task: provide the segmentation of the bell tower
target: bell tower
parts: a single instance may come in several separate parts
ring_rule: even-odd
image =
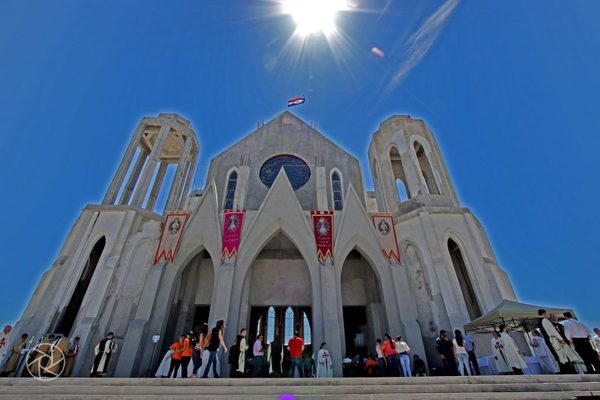
[[[165,206],[164,211],[184,208],[188,192],[191,186],[197,162],[199,147],[196,137],[191,127],[190,122],[175,114],[161,114],[157,117],[144,117],[135,130],[115,175],[102,201],[102,205],[128,205],[154,211],[157,200],[161,192],[168,167],[176,164],[176,169]]]
[[[374,187],[377,194],[377,203],[379,211],[398,212],[410,207],[405,203],[410,200],[414,204],[433,206],[458,207],[458,200],[452,183],[433,134],[422,120],[413,119],[409,116],[392,116],[380,124],[379,128],[374,134],[369,149],[369,158]]]

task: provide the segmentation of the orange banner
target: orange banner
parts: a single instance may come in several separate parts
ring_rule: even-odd
[[[373,213],[375,214],[370,214],[382,249],[383,254],[391,263],[393,258],[398,263],[400,263],[400,254],[398,246],[397,239],[393,217],[391,213]]]
[[[172,211],[165,214],[159,243],[154,260],[154,264],[155,264],[164,259],[164,261],[173,263],[185,228],[186,223],[190,213],[186,211]]]

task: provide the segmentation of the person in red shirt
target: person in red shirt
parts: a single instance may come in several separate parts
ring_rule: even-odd
[[[291,377],[294,377],[296,367],[298,369],[300,377],[304,377],[304,371],[302,359],[302,353],[304,349],[304,341],[300,336],[298,331],[295,331],[293,337],[289,339],[288,344],[288,350],[290,351],[291,365]]]
[[[385,333],[384,338],[382,345],[382,349],[387,362],[387,376],[391,376],[393,377],[400,376],[400,372],[399,357],[396,351],[396,344],[389,334],[390,333]]]
[[[192,357],[193,353],[193,348],[191,344],[191,337],[189,332],[183,342],[183,345],[181,353],[181,358],[182,378],[188,378],[188,367]]]
[[[168,374],[167,376],[169,377],[173,374],[172,378],[176,378],[179,368],[181,365],[182,353],[184,344],[185,336],[181,335],[178,342],[173,343],[169,348],[174,352],[171,357],[171,361]]]

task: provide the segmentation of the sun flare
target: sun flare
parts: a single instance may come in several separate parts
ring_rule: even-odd
[[[304,37],[314,33],[321,33],[328,36],[337,31],[336,20],[338,12],[348,9],[346,0],[284,0],[282,3],[283,13],[291,15],[296,25],[296,33]]]

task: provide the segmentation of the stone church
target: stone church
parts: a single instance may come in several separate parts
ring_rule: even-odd
[[[81,337],[81,351],[73,375],[88,376],[93,360],[93,348],[109,330],[114,332],[118,350],[110,360],[109,375],[122,377],[151,375],[171,342],[182,333],[208,322],[212,327],[219,318],[225,320],[226,345],[231,345],[240,329],[248,327],[250,338],[262,331],[269,340],[275,335],[286,342],[296,329],[314,351],[326,341],[333,357],[335,375],[340,377],[342,357],[374,351],[375,340],[386,332],[404,337],[414,351],[433,365],[440,363],[433,345],[439,329],[457,330],[506,299],[516,300],[507,274],[501,269],[483,227],[467,208],[462,207],[433,133],[422,120],[396,115],[384,120],[372,135],[368,156],[374,191],[365,190],[360,161],[290,112],[284,112],[212,159],[204,188],[192,188],[200,151],[199,142],[189,121],[173,113],[143,118],[135,131],[101,204],[87,205],[73,226],[52,267],[44,273],[14,332],[39,336],[52,333]],[[185,210],[191,212],[174,261],[153,264],[164,211]],[[318,261],[310,210],[334,212],[333,252],[335,262],[323,265]],[[222,262],[221,247],[223,210],[247,210],[236,260]],[[402,261],[392,263],[383,255],[369,212],[392,212]],[[226,356],[221,358],[222,374],[227,372]],[[166,205],[157,210],[161,197]]]

